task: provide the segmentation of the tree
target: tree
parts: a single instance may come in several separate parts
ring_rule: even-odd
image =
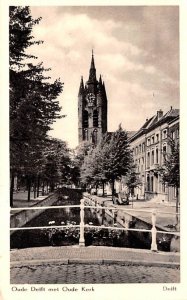
[[[168,142],[169,149],[168,151],[163,153],[164,160],[164,164],[163,165],[158,171],[160,172],[162,179],[163,182],[168,184],[168,186],[172,186],[172,187],[176,188],[176,225],[178,225],[178,214],[177,216],[179,209],[179,198],[180,178],[180,150],[179,141],[175,141],[175,140],[169,137]]]
[[[132,165],[131,168],[128,173],[126,177],[126,184],[130,193],[134,195],[134,190],[137,186],[138,187],[142,185],[141,179],[140,181],[139,175],[135,170],[135,166]]]
[[[13,188],[14,176],[24,172],[28,179],[28,186],[30,186],[30,181],[32,177],[37,175],[40,171],[40,162],[42,159],[42,153],[41,149],[49,131],[55,119],[63,117],[60,114],[61,107],[56,99],[63,90],[63,84],[59,79],[52,82],[48,82],[49,77],[44,76],[44,72],[50,70],[43,67],[43,63],[32,64],[38,58],[28,53],[28,48],[32,45],[41,43],[41,41],[34,41],[32,34],[33,27],[38,24],[41,18],[35,20],[31,17],[29,6],[23,7],[10,6],[9,36],[10,66],[10,159],[11,181],[10,204],[13,205]],[[28,192],[28,201],[30,196]]]
[[[93,149],[93,145],[89,142],[86,141],[86,142],[81,143],[74,151],[72,157],[72,182],[77,185],[81,184],[80,183],[81,175],[81,169],[85,159],[90,151],[91,150]],[[86,183],[82,181],[83,185],[84,184]]]
[[[111,182],[112,186],[112,197],[114,194],[114,186],[115,180],[121,180],[122,176],[126,176],[131,168],[132,162],[132,156],[130,148],[128,142],[127,132],[122,129],[121,124],[118,130],[109,135],[110,134],[106,134],[103,139],[96,148],[91,151],[85,159],[82,168],[81,177],[83,182],[96,184],[103,183],[107,181]]]
[[[41,178],[43,182],[46,181],[50,186],[50,190],[53,191],[56,184],[66,184],[71,182],[71,164],[70,151],[67,147],[66,143],[65,142],[58,139],[53,138],[49,138],[46,142],[46,146],[43,152],[43,166],[41,174]]]
[[[121,177],[127,175],[131,167],[132,163],[132,156],[131,151],[129,146],[127,133],[126,131],[122,129],[121,125],[120,124],[118,130],[112,133],[111,137],[105,137],[105,139],[103,142],[103,171],[107,180],[112,183],[112,196],[114,195],[115,189],[114,191],[114,186],[115,180],[121,180]]]
[[[81,167],[81,182],[86,185],[89,185],[96,186],[96,189],[98,185],[102,183],[103,185],[106,180],[105,174],[104,174],[102,169],[103,159],[101,148],[101,146],[100,144],[94,148],[91,148],[85,157],[83,163]]]

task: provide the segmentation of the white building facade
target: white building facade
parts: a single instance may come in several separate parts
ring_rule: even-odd
[[[141,183],[134,191],[135,196],[139,198],[151,199],[153,198],[159,201],[174,201],[176,197],[176,193],[174,188],[168,186],[162,182],[161,177],[159,173],[158,168],[162,166],[164,162],[164,153],[170,151],[168,143],[168,138],[171,137],[175,140],[179,142],[179,110],[171,108],[164,116],[162,110],[157,111],[157,114],[149,119],[147,119],[143,126],[129,139],[131,149],[132,149],[137,176],[138,176]]]

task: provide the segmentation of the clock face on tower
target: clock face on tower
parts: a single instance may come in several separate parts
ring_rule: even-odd
[[[94,106],[95,102],[95,95],[92,93],[88,93],[86,97],[87,102],[89,107]]]

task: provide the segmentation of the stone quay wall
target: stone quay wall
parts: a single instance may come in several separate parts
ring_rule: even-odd
[[[36,217],[45,211],[45,208],[40,210],[38,209],[34,210],[22,210],[22,208],[18,208],[21,210],[19,211],[10,217],[10,228],[14,228],[18,227],[19,228],[23,226],[34,218]],[[41,207],[39,206],[45,207],[53,205],[53,203],[57,201],[57,197],[56,193],[55,193],[48,196],[44,199],[31,206],[32,208],[37,207]],[[11,233],[11,234],[17,230],[9,232]]]
[[[129,211],[127,214],[127,212],[116,208],[116,210],[108,208],[109,209],[105,209],[105,214],[111,217],[114,221],[114,223],[116,223],[121,226],[125,228],[142,229],[151,230],[152,228],[152,224],[138,217],[131,215]],[[166,233],[160,234],[162,233],[157,233],[157,243],[167,243],[169,237],[170,241],[170,251],[177,252],[181,251],[180,250],[180,237],[175,235],[170,235]],[[97,212],[100,217],[100,220],[103,216],[103,209],[99,208],[97,210],[97,206],[109,206],[113,207],[113,203],[112,205],[108,203],[102,203],[98,197],[90,195],[88,195],[84,197],[85,203],[85,205],[89,205],[94,207],[97,211]],[[136,232],[132,232],[130,233],[140,240],[144,242],[144,244],[148,246],[149,248],[152,238],[152,233],[150,232],[141,232],[143,231]],[[157,230],[162,231],[169,232],[167,229],[162,227],[157,224],[156,227]]]

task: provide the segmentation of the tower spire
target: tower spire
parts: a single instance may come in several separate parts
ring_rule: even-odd
[[[89,79],[88,81],[92,83],[96,81],[96,70],[95,66],[94,57],[93,48],[92,50],[92,55],[90,68],[89,73]]]

